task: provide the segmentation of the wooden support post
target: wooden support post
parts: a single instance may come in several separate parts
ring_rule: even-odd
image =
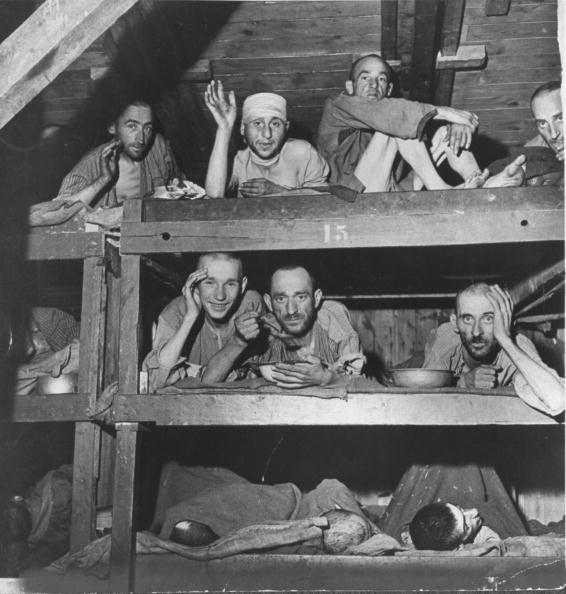
[[[84,259],[80,346],[79,393],[88,393],[91,406],[96,401],[101,385],[101,363],[103,359],[106,294],[105,287],[105,268],[101,259],[96,256]],[[76,424],[75,435],[72,514],[71,527],[71,550],[77,550],[88,544],[94,536],[95,530],[96,502],[96,485],[98,473],[100,429],[95,423],[80,422]]]
[[[415,25],[410,76],[411,86],[411,93],[410,98],[420,101],[429,102],[434,98],[433,87],[435,75],[435,61],[438,48],[436,44],[437,31],[439,18],[439,4],[437,0],[430,0],[426,2],[416,1],[415,6]]]
[[[135,588],[135,512],[136,508],[135,491],[135,476],[136,464],[138,423],[116,423],[117,434],[116,461],[114,484],[111,561],[110,588],[111,592],[132,592]]]
[[[381,56],[388,61],[397,59],[397,18],[398,0],[382,0],[381,5]]]
[[[121,592],[134,590],[135,564],[135,516],[136,510],[135,481],[138,423],[116,423],[117,437],[114,483],[111,565],[111,590]],[[123,256],[121,266],[120,334],[119,339],[119,394],[132,395],[138,394],[139,374],[139,349],[141,256]],[[141,221],[143,205],[141,200],[130,200],[124,211],[124,221]],[[120,414],[118,407],[117,411],[118,419]]]
[[[442,14],[442,30],[440,42],[440,53],[445,56],[455,56],[459,48],[462,24],[465,5],[465,0],[446,0],[441,4]],[[434,101],[436,105],[450,105],[451,101],[455,75],[455,68],[436,71]]]

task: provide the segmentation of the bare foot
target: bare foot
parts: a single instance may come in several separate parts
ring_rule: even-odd
[[[524,155],[520,155],[504,168],[504,170],[493,176],[488,178],[483,187],[489,187],[493,188],[500,187],[513,187],[520,186],[524,180],[525,174],[522,166],[526,163],[526,158]]]
[[[484,182],[488,179],[489,175],[489,171],[485,168],[483,172],[478,170],[470,176],[466,178],[465,182],[455,187],[462,189],[472,189],[484,187]]]

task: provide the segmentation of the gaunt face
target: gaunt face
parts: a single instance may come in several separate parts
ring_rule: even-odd
[[[266,160],[270,159],[278,154],[281,150],[286,139],[286,132],[290,124],[278,117],[270,117],[262,117],[256,118],[244,124],[243,134],[246,142],[250,149],[259,157]]]
[[[462,544],[474,542],[473,541],[482,526],[483,521],[476,508],[462,508],[459,506],[448,503],[447,506],[450,510],[455,518],[456,524],[455,532]]]
[[[561,98],[559,89],[554,89],[556,90],[538,95],[532,102],[531,107],[537,128],[540,134],[548,145],[555,153],[557,158],[562,161],[564,160],[564,150],[563,119]]]
[[[154,133],[153,114],[152,110],[149,106],[141,104],[134,104],[127,107],[114,123],[109,126],[109,132],[114,135],[115,139],[120,141],[123,147],[123,153],[133,161],[142,161],[151,147]]]
[[[268,306],[273,312],[275,316],[285,331],[292,336],[299,337],[305,336],[312,328],[316,319],[317,312],[322,296],[321,290],[314,290],[312,279],[307,271],[301,267],[290,270],[279,270],[272,277],[270,294],[267,301]]]
[[[380,99],[389,96],[392,90],[392,85],[387,64],[379,58],[371,56],[359,61],[355,68],[353,75],[353,79],[347,83],[346,88],[349,93],[356,96]]]
[[[500,348],[493,332],[493,326],[495,314],[493,306],[484,294],[469,294],[463,293],[458,299],[455,324],[462,342],[471,357],[477,361],[489,363]]]

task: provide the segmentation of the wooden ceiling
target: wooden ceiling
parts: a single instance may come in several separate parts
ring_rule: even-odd
[[[294,135],[315,141],[324,98],[342,90],[352,59],[363,53],[379,52],[393,62],[399,75],[400,93],[406,97],[473,110],[480,116],[480,136],[478,147],[497,157],[509,147],[521,145],[535,134],[527,102],[532,92],[541,83],[560,77],[560,59],[557,40],[557,3],[551,0],[403,0],[231,2],[176,0],[140,0],[98,38],[39,95],[40,125],[68,125],[81,140],[80,149],[104,140],[104,113],[117,94],[133,88],[155,99],[160,120],[188,175],[201,181],[214,135],[214,125],[201,97],[210,77],[220,78],[227,89],[234,89],[239,102],[250,92],[272,90],[287,97]],[[480,67],[477,57],[483,46],[488,57]],[[0,0],[0,12],[13,2]],[[443,64],[436,60],[439,50],[445,55]],[[453,58],[464,54],[463,62]]]

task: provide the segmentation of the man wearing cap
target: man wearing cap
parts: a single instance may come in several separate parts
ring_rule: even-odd
[[[318,153],[315,148],[306,141],[287,137],[289,122],[287,118],[286,99],[274,93],[258,93],[248,96],[243,103],[240,131],[248,147],[236,154],[230,179],[227,184],[228,156],[229,142],[236,119],[237,110],[234,92],[230,91],[226,99],[221,81],[212,81],[205,91],[205,101],[217,124],[215,141],[209,162],[205,184],[207,195],[211,197],[223,197],[226,193],[240,197],[251,197],[282,193],[303,188],[325,184],[329,171],[327,163]]]

